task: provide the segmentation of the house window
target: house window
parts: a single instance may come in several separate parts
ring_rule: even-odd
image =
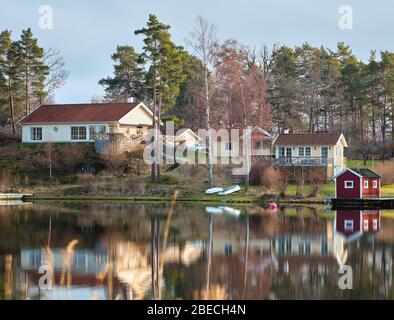
[[[300,157],[304,157],[305,155],[305,148],[303,147],[299,147],[299,155]]]
[[[353,189],[354,187],[354,182],[352,181],[345,181],[345,189]]]
[[[354,231],[354,224],[353,220],[345,220],[344,223],[344,227],[345,231]]]
[[[87,136],[86,127],[71,127],[71,140],[76,141],[82,141],[87,140]]]
[[[225,255],[227,256],[231,256],[233,253],[233,248],[232,244],[225,244],[224,249]]]
[[[283,147],[279,147],[279,158],[285,158],[285,148]]]
[[[231,151],[232,149],[232,142],[225,142],[225,151]]]
[[[327,159],[328,157],[328,149],[329,151],[328,147],[321,147],[321,156],[323,159]]]
[[[42,138],[42,128],[40,127],[32,127],[31,130],[31,140],[34,141],[40,141],[44,140]]]
[[[104,125],[99,125],[97,126],[89,126],[89,138],[90,140],[94,140],[98,137],[106,133],[106,126]]]
[[[378,188],[378,182],[379,181],[375,180],[373,182],[373,188],[376,189]]]
[[[369,188],[369,184],[368,180],[366,181],[364,181],[364,188],[367,189]]]
[[[311,155],[311,147],[305,147],[305,155],[306,157],[310,157]]]
[[[369,222],[370,221],[366,220],[364,222],[364,230],[367,231],[369,227]]]
[[[379,220],[375,219],[373,221],[373,230],[376,230],[374,231],[378,230],[378,221]]]

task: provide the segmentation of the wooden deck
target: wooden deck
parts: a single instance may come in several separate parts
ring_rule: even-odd
[[[375,210],[384,209],[394,209],[394,198],[376,198],[354,199],[339,199],[335,198],[331,200],[332,204],[333,210],[344,209],[371,209]]]

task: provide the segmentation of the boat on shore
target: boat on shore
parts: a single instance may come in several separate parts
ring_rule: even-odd
[[[30,194],[12,194],[0,193],[0,201],[13,201],[22,200],[26,197],[33,196]]]
[[[226,188],[222,191],[217,194],[220,196],[224,196],[232,194],[240,191],[241,189],[239,185],[236,185]]]
[[[212,188],[207,190],[206,189],[206,194],[215,194],[223,191],[225,189],[221,188]]]

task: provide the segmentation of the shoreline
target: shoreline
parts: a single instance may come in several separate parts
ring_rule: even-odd
[[[91,196],[55,196],[34,195],[30,196],[26,196],[23,200],[30,201],[71,201],[80,202],[87,201],[106,202],[104,201],[113,202],[122,202],[145,203],[167,203],[171,202],[171,197],[159,196]],[[205,196],[193,197],[179,197],[176,202],[183,203],[196,203],[219,204],[258,204],[262,205],[267,204],[273,201],[274,197],[262,197],[239,195],[241,196],[226,197],[220,198],[217,196],[209,197]],[[304,198],[300,199],[288,198],[280,198],[277,204],[315,204],[324,205],[324,198]]]

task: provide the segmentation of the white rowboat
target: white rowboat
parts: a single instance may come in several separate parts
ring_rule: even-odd
[[[241,215],[241,211],[240,210],[229,207],[221,206],[223,207],[219,207],[224,213],[225,214],[233,216],[238,217]]]
[[[234,185],[236,186],[232,186],[223,190],[224,191],[219,192],[219,196],[224,196],[232,194],[240,191],[241,189],[239,185]]]
[[[215,194],[223,191],[225,189],[221,188],[212,188],[207,190],[206,189],[206,194]]]

